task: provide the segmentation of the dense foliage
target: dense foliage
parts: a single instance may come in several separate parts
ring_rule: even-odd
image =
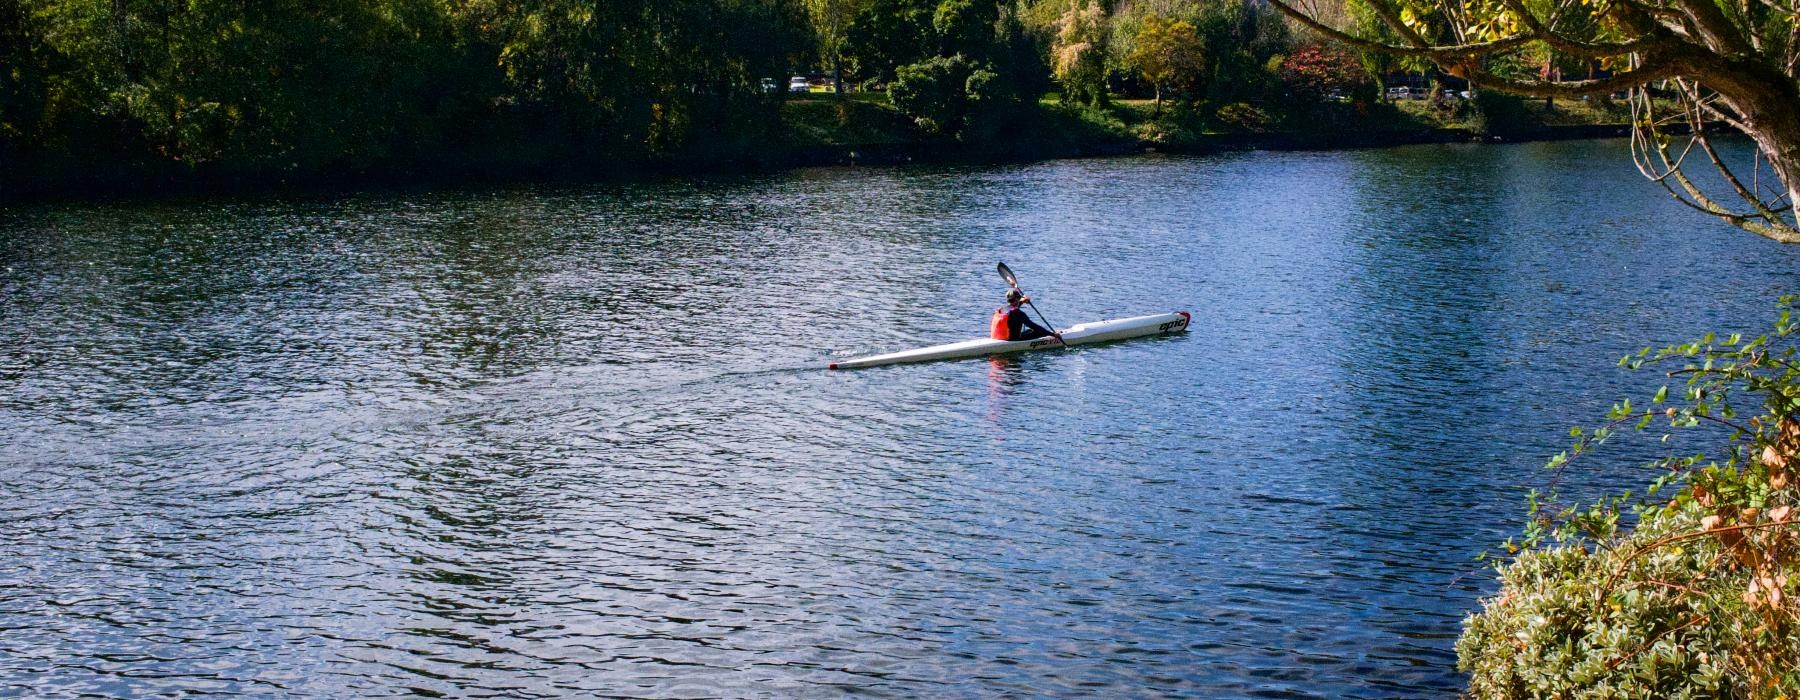
[[[1280,69],[1280,74],[1292,97],[1301,102],[1316,103],[1324,101],[1333,96],[1353,96],[1363,99],[1373,99],[1375,86],[1369,75],[1364,72],[1358,60],[1348,52],[1322,43],[1299,48],[1283,59]]]
[[[298,175],[429,166],[432,162],[565,163],[639,159],[717,145],[714,133],[752,140],[769,107],[759,79],[784,74],[811,41],[803,8],[793,0],[625,0],[603,3],[569,0],[271,0],[255,3],[218,0],[8,0],[0,5],[0,148],[10,175],[93,176],[110,167],[149,173],[288,173]]]
[[[1164,89],[1196,80],[1204,65],[1204,47],[1193,25],[1185,20],[1172,20],[1153,16],[1145,21],[1126,60],[1154,88],[1156,105],[1160,108]]]
[[[790,76],[833,77],[832,85],[888,90],[893,105],[925,135],[1004,152],[1019,130],[999,127],[1039,116],[1037,99],[1049,91],[1105,122],[1111,96],[1156,98],[1147,138],[1208,130],[1324,129],[1369,116],[1374,81],[1345,69],[1355,63],[1342,51],[1295,35],[1266,4],[1252,0],[353,0],[4,0],[0,13],[0,197],[24,185],[110,183],[138,189],[193,176],[247,182],[409,174],[621,170],[668,160],[727,161],[777,150],[788,132],[781,119]]]
[[[1620,362],[1629,368],[1677,364],[1667,374],[1687,379],[1685,387],[1660,389],[1643,410],[1626,401],[1614,408],[1606,425],[1590,432],[1576,429],[1576,447],[1550,461],[1560,471],[1602,444],[1628,434],[1657,436],[1664,455],[1647,465],[1659,475],[1642,500],[1626,495],[1584,507],[1563,509],[1534,497],[1533,519],[1522,541],[1507,546],[1518,555],[1500,567],[1502,590],[1466,623],[1458,648],[1461,667],[1471,673],[1471,695],[1486,698],[1542,697],[1775,698],[1800,696],[1800,538],[1800,366],[1796,363],[1797,299],[1787,298],[1773,332],[1754,339],[1707,337],[1693,343],[1643,351]],[[1622,525],[1635,515],[1636,527]]]
[[[951,135],[966,141],[979,142],[990,138],[1003,122],[1021,112],[1042,88],[1043,64],[1010,6],[993,0],[944,0],[934,3],[915,0],[886,0],[872,4],[854,23],[852,49],[860,69],[892,82],[887,89],[895,106],[930,134]],[[881,36],[882,29],[892,32],[890,37]]]

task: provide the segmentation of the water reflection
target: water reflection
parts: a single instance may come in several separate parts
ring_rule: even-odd
[[[1595,143],[1076,161],[993,168],[827,169],[761,177],[372,197],[33,209],[8,213],[0,244],[0,524],[0,694],[141,696],[156,693],[734,696],[941,695],[1441,696],[1456,689],[1452,637],[1487,578],[1460,576],[1475,553],[1517,526],[1518,496],[1564,433],[1645,379],[1619,375],[1608,360],[1640,344],[1759,325],[1773,293],[1796,285],[1795,252],[1688,216],[1622,167],[1623,144]],[[1194,312],[1189,334],[1015,357],[823,373],[829,359],[982,335],[1003,257],[1059,323],[1180,309]],[[1573,484],[1595,490],[1635,478],[1602,465]]]

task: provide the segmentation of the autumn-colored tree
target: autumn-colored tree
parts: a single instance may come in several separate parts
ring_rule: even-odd
[[[1154,111],[1160,113],[1164,89],[1169,86],[1190,81],[1203,70],[1205,58],[1204,46],[1193,25],[1186,21],[1153,16],[1146,18],[1126,60],[1153,86],[1155,101]]]
[[[1097,105],[1106,103],[1107,96],[1105,56],[1106,18],[1105,10],[1097,0],[1070,0],[1069,6],[1057,23],[1055,39],[1052,48],[1052,67],[1065,101]]]
[[[1314,103],[1321,101],[1334,92],[1348,94],[1369,83],[1369,78],[1356,56],[1336,47],[1323,44],[1315,44],[1298,48],[1282,60],[1279,74],[1290,95],[1301,102]]]

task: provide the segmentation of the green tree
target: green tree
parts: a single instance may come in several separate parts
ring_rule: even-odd
[[[1238,102],[1272,102],[1278,95],[1280,84],[1273,59],[1286,53],[1293,44],[1285,22],[1264,3],[1229,0],[1204,7],[1195,25],[1207,50],[1208,59],[1203,80],[1206,98],[1216,105]]]
[[[991,61],[996,43],[996,25],[1000,18],[1000,6],[995,0],[943,0],[937,7],[933,16],[932,25],[939,39],[939,54],[946,56],[961,54],[975,61]]]
[[[858,75],[886,82],[896,79],[896,68],[922,60],[936,52],[936,37],[932,22],[938,4],[933,0],[874,0],[854,17],[846,33],[846,53],[857,66]]]
[[[4,178],[28,171],[92,180],[115,172],[122,181],[140,173],[299,177],[426,168],[440,162],[493,162],[530,167],[551,163],[627,161],[764,138],[774,120],[774,103],[756,89],[760,78],[781,74],[809,40],[805,10],[798,0],[458,0],[266,0],[248,5],[237,0],[11,0],[0,4],[0,150],[9,160]]]
[[[899,111],[912,117],[922,130],[931,134],[949,134],[960,130],[967,111],[967,83],[973,70],[967,58],[960,55],[952,56],[938,56],[898,68],[896,80],[889,87],[890,99]]]
[[[814,32],[817,37],[820,57],[832,69],[835,93],[843,94],[843,67],[850,28],[855,18],[868,9],[872,3],[862,0],[805,0],[805,5],[811,18]]]
[[[49,88],[48,51],[39,40],[40,34],[30,22],[24,5],[17,3],[0,3],[0,163],[19,164],[24,156],[24,148],[38,142]],[[0,184],[7,176],[0,173]]]
[[[936,56],[898,68],[896,79],[889,87],[890,98],[899,110],[910,117],[928,133],[948,134],[969,142],[985,142],[1003,122],[1020,112],[1024,104],[1023,96],[1036,84],[1027,75],[1037,63],[1019,60],[1020,55],[1031,53],[1021,45],[1023,35],[1015,16],[1003,10],[995,0],[943,0],[932,15],[933,36],[939,51]]]

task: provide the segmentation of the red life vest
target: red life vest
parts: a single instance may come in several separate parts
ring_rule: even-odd
[[[1005,306],[997,309],[992,316],[991,325],[991,337],[998,340],[1013,340],[1009,320],[1010,312],[1017,307]]]

